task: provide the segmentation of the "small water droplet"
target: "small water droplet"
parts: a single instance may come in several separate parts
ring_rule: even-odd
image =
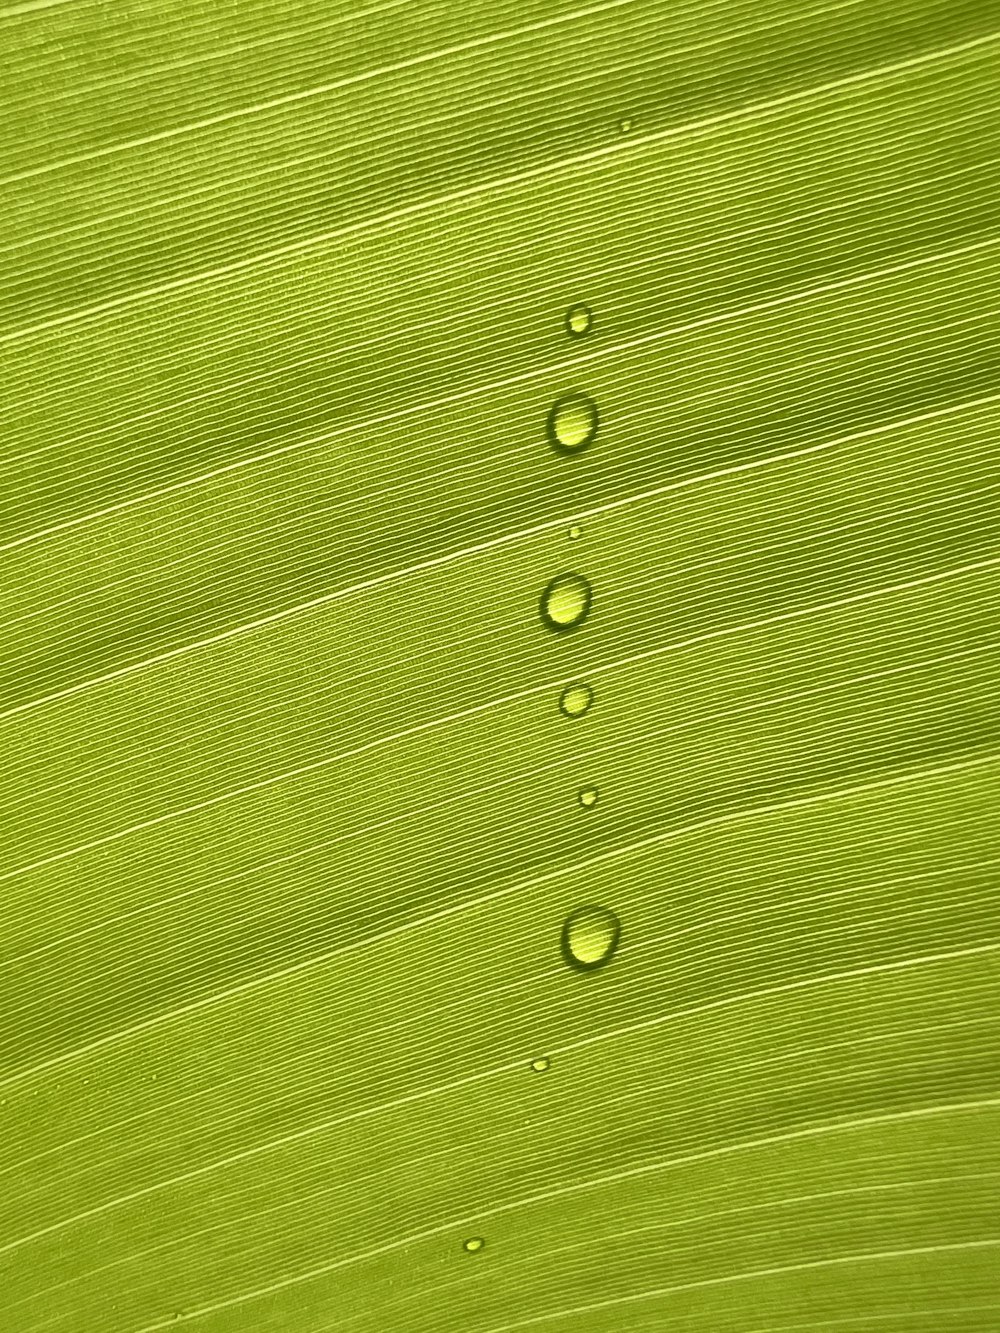
[[[569,308],[565,317],[565,327],[571,337],[582,337],[588,334],[593,326],[593,315],[589,307],[583,304],[578,304]]]
[[[581,575],[569,571],[551,580],[542,593],[540,600],[540,610],[543,621],[551,629],[557,632],[564,632],[577,628],[586,618],[589,613],[592,599],[592,592],[589,582]]]
[[[593,787],[587,787],[580,790],[578,794],[578,799],[581,806],[588,808],[592,807],[597,804],[599,796],[598,788]]]
[[[623,117],[619,122],[618,126],[620,133],[628,133],[633,128],[634,122],[633,117]]]
[[[485,1245],[485,1240],[481,1237],[470,1237],[463,1242],[463,1248],[466,1252],[473,1253],[481,1251]]]
[[[570,540],[578,540],[582,535],[583,530],[580,525],[575,524],[570,526],[567,534]]]
[[[608,909],[597,905],[588,905],[575,909],[566,919],[562,928],[561,946],[564,959],[573,967],[580,970],[595,970],[610,961],[618,945],[620,933],[620,924],[616,915]]]
[[[599,418],[597,406],[591,398],[581,393],[570,393],[558,399],[550,410],[547,422],[547,430],[550,441],[554,448],[561,453],[580,454],[592,443],[598,432]]]
[[[535,1072],[545,1072],[550,1068],[551,1062],[548,1057],[539,1057],[531,1060],[531,1069]]]
[[[588,711],[594,699],[594,693],[590,686],[583,684],[574,684],[565,688],[560,697],[559,703],[560,709],[565,716],[572,718],[580,717]]]

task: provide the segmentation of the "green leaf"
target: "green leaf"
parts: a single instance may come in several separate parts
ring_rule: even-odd
[[[787,1329],[987,1333],[1000,1322],[1000,994],[996,958],[1000,871],[1000,80],[997,0],[454,0],[0,0],[0,1330],[11,1333],[504,1333],[773,1333]]]

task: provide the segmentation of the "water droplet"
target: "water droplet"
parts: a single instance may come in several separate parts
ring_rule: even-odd
[[[545,1072],[550,1068],[551,1062],[548,1057],[539,1057],[531,1060],[531,1069],[535,1072]]]
[[[485,1240],[481,1237],[470,1237],[463,1242],[463,1248],[466,1252],[473,1253],[481,1251],[485,1245]]]
[[[580,717],[588,711],[594,699],[594,693],[590,686],[583,684],[575,684],[566,687],[561,694],[559,702],[560,709],[565,716],[572,718]]]
[[[591,331],[593,324],[593,316],[591,311],[585,304],[577,304],[568,309],[565,319],[565,327],[571,337],[581,337],[586,335]]]
[[[599,418],[597,407],[593,400],[584,394],[572,393],[559,398],[550,410],[547,422],[547,429],[550,442],[556,450],[563,453],[576,454],[583,452],[592,442],[597,435]]]
[[[575,524],[570,526],[567,534],[570,540],[578,540],[582,535],[583,531],[581,525]]]
[[[620,924],[615,914],[607,908],[595,905],[588,905],[576,909],[565,920],[562,931],[561,944],[564,959],[573,967],[580,970],[595,970],[610,961],[618,945],[620,933]]]
[[[557,632],[565,632],[574,629],[583,623],[589,613],[592,599],[592,592],[589,582],[580,574],[569,572],[555,577],[545,588],[540,599],[540,611],[543,620],[548,627]]]
[[[623,117],[619,122],[618,126],[620,133],[628,133],[633,128],[634,122],[633,117]]]
[[[598,788],[592,787],[587,787],[580,790],[578,794],[578,798],[580,805],[589,808],[597,804],[599,796]]]

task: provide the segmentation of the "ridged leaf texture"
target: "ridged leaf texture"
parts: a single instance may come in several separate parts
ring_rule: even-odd
[[[694,1333],[994,1333],[1000,1325],[1000,668],[1000,3],[976,0],[0,0],[0,1330],[9,1333]]]

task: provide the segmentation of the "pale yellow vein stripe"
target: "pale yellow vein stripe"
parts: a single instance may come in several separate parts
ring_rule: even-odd
[[[192,561],[218,557],[249,538],[267,533],[271,537],[294,526],[299,520],[298,512],[293,516],[275,520],[266,528],[250,528],[218,541],[187,549],[165,561],[150,564],[103,584],[95,584],[50,602],[40,601],[18,615],[0,622],[0,632],[88,601],[111,590],[139,584],[154,574],[191,565]],[[348,499],[325,505],[323,511],[327,518],[338,512],[351,513],[385,500],[389,497],[408,494],[433,482],[443,485],[462,476],[467,476],[480,466],[478,458],[468,458],[403,482],[395,482]],[[938,337],[946,330],[967,332],[971,327],[984,324],[1000,313],[998,309],[955,320],[937,321],[902,338],[895,336],[866,343],[863,350],[867,353],[920,340],[931,332]],[[755,383],[759,385],[789,373],[786,365],[778,372],[761,372],[727,382],[723,385],[663,402],[660,408],[671,409],[714,400]],[[843,352],[795,364],[795,374],[835,365],[843,359]],[[512,459],[537,451],[537,441],[511,447],[506,456]],[[960,498],[989,493],[993,486],[962,493]],[[632,497],[623,497],[614,503],[625,506],[634,501]],[[413,452],[410,459],[428,457]],[[905,508],[894,514],[916,512]],[[23,538],[13,541],[12,546],[29,539]],[[949,404],[949,410],[965,405]]]
[[[66,313],[45,322],[12,331],[0,337],[0,342],[17,340],[196,284],[222,277],[314,248],[342,236],[374,229],[447,206],[627,152],[653,147],[676,137],[760,115],[765,115],[847,88],[977,50],[997,42],[1000,31],[985,36],[844,77],[838,80],[688,122],[627,142],[618,142],[506,176],[499,177],[412,204],[280,247],[198,273],[188,275],[90,307]]]
[[[579,1252],[610,1241],[695,1227],[710,1221],[780,1211],[833,1199],[850,1199],[881,1194],[895,1194],[924,1189],[934,1186],[951,1186],[969,1182],[980,1183],[1000,1177],[1000,1173],[988,1171],[944,1176],[919,1176],[897,1181],[875,1182],[864,1185],[781,1197],[764,1202],[680,1216],[669,1221],[604,1233],[596,1240],[592,1238],[554,1247],[546,1251],[549,1256]],[[145,1258],[177,1245],[179,1241],[173,1240],[117,1259],[15,1302],[12,1309],[43,1301],[88,1277],[108,1272],[138,1258]],[[460,1278],[410,1291],[407,1295],[390,1303],[390,1309],[409,1305],[416,1299],[424,1300],[469,1284],[470,1274]],[[338,1331],[368,1317],[363,1312],[338,1322]],[[531,1262],[532,1255],[511,1262],[510,1270],[515,1272]],[[220,1223],[212,1228],[193,1233],[199,1237],[220,1229]],[[267,1214],[253,1214],[254,1221]]]
[[[926,1318],[930,1316],[967,1316],[971,1314],[1000,1311],[1000,1304],[969,1304],[961,1306],[939,1306],[931,1308],[908,1308],[904,1311],[884,1314],[870,1314],[787,1324],[756,1325],[744,1333],[810,1333],[814,1330],[855,1327],[859,1324],[880,1324]]]
[[[1000,162],[1000,157],[990,157],[949,170],[880,189],[846,197],[749,227],[721,233],[683,246],[669,248],[609,267],[587,270],[585,281],[593,283],[612,275],[650,269],[655,263],[720,249],[739,241],[782,231],[802,223],[889,199],[905,197],[925,188],[977,175]],[[333,356],[375,348],[398,337],[398,330],[391,328],[291,362],[225,381],[220,385],[114,421],[101,427],[5,456],[5,466],[35,458],[42,454],[104,436],[173,411],[216,398],[234,389],[257,384],[308,366],[329,362]],[[91,514],[59,523],[39,532],[28,534],[0,546],[0,551],[50,534],[99,515]],[[455,311],[409,324],[413,331],[437,329],[456,317]],[[497,299],[499,306],[517,307],[530,299],[531,291],[521,290]],[[949,128],[965,123],[965,118],[947,122]],[[467,305],[457,313],[463,317],[473,313]],[[136,504],[146,497],[138,497],[122,504]],[[427,270],[433,277],[440,277],[440,270]],[[99,513],[115,512],[115,505]],[[201,351],[206,344],[195,344]],[[973,118],[982,120],[983,112]]]
[[[620,953],[625,960],[637,953],[679,938],[711,934],[719,926],[779,918],[784,911],[832,904],[844,898],[863,900],[866,895],[901,886],[919,892],[929,885],[963,874],[973,875],[997,867],[1000,859],[990,858],[971,862],[957,862],[927,871],[853,884],[848,888],[769,902],[762,908],[710,916],[677,930],[651,935],[639,944],[624,945]],[[124,1129],[135,1130],[142,1121],[173,1114],[212,1093],[227,1089],[239,1100],[237,1089],[259,1084],[260,1069],[253,1069],[159,1103],[119,1120],[102,1120],[97,1128],[0,1167],[0,1178],[21,1171],[40,1161]],[[393,1039],[390,1034],[399,1036],[468,1006],[467,998],[462,997],[366,1030],[373,1050],[384,1049]],[[343,1043],[329,1042],[268,1063],[270,1081],[284,1089],[295,1086],[293,1071],[335,1058]],[[488,1004],[513,991],[539,987],[565,971],[562,963],[503,984],[482,989],[477,997],[480,1004]],[[929,1032],[954,1032],[960,1027],[998,1026],[1000,1017],[982,1016],[961,1022],[906,1028],[903,1035]],[[854,1046],[884,1040],[885,1036],[866,1037],[850,1039],[845,1045]],[[831,1049],[828,1045],[808,1047],[809,1055]],[[666,1016],[667,1022],[688,1016],[681,1012]],[[269,1099],[256,1103],[265,1112],[270,1106]],[[217,1117],[212,1126],[227,1122]],[[485,1141],[491,1144],[498,1141],[492,1136]],[[836,1042],[833,1049],[839,1049],[844,1043]]]
[[[270,163],[267,167],[242,175],[228,175],[211,187],[200,186],[177,194],[168,194],[117,213],[100,215],[55,232],[33,234],[5,249],[18,249],[87,229],[96,230],[115,218],[133,218],[144,212],[166,208],[179,201],[210,193],[217,189],[229,190],[238,183],[245,187],[269,174],[303,163],[324,160],[329,164],[349,150],[347,144],[343,144],[332,151],[305,155]],[[642,67],[657,66],[683,55],[731,43],[735,40],[789,26],[796,27],[807,21],[862,4],[866,0],[842,0],[835,4],[800,13],[765,24],[730,29],[713,38],[672,48],[665,54],[650,56]],[[351,141],[350,150],[373,151],[374,145],[407,133],[411,135],[425,132],[432,126],[473,118],[489,109],[512,106],[529,98],[537,101],[539,90],[534,87],[505,97],[449,109],[446,114]],[[633,65],[605,63],[562,80],[548,83],[545,90],[550,98],[567,86],[581,87],[626,69],[636,70]],[[702,13],[709,14],[726,9],[724,1],[713,10],[707,9]],[[582,50],[576,60],[591,63],[586,52]]]
[[[310,1125],[109,1200],[0,1246],[0,1257],[54,1233],[174,1187],[188,1183],[342,1126],[364,1121],[402,1107],[416,1104],[523,1069],[524,1061],[521,1057],[473,1074]],[[976,956],[1000,952],[1000,943],[976,946],[820,975],[740,994],[601,1032],[551,1050],[557,1056],[658,1027],[675,1020],[732,1007],[751,1001],[847,981]],[[662,1169],[662,1163],[622,1175],[643,1174],[652,1169]],[[557,1197],[567,1191],[557,1190],[552,1194],[535,1197]]]
[[[566,515],[424,560],[402,569],[387,572],[189,643],[14,706],[0,713],[0,721],[52,703],[186,654],[271,625],[343,598],[348,597],[561,527],[566,523]],[[809,457],[839,447],[1000,402],[1000,394],[991,394],[906,417],[827,440],[674,481],[573,514],[575,521],[592,518],[698,485]]]
[[[9,246],[0,247],[0,253],[15,251],[84,230],[94,231],[114,220],[137,217],[143,213],[165,209],[186,200],[253,184],[276,172],[287,172],[289,168],[324,161],[330,166],[347,152],[374,151],[374,145],[408,135],[418,135],[435,126],[474,119],[487,111],[539,99],[538,87],[506,96],[452,108],[444,114],[406,124],[340,145],[333,149],[269,162],[267,166],[247,173],[226,176],[211,186],[203,185],[153,198],[123,210],[98,215],[55,231],[35,233]],[[643,69],[656,68],[680,55],[731,42],[736,38],[769,31],[786,25],[797,26],[806,20],[845,8],[852,8],[866,0],[843,0],[843,4],[804,13],[772,24],[733,30],[711,40],[674,48],[665,53],[649,56],[638,68]],[[582,72],[573,71],[567,78],[547,83],[544,91],[550,98],[566,87],[580,88],[625,70],[638,71],[632,62],[615,63],[606,61]],[[723,1],[713,9],[705,9],[702,14],[712,14],[726,7]],[[201,60],[218,58],[215,52],[197,58]],[[587,60],[586,52],[581,52],[577,60]]]
[[[871,1251],[758,1269],[623,1295],[604,1301],[566,1308],[491,1327],[483,1333],[512,1333],[516,1330],[539,1325],[679,1293],[730,1285],[736,1283],[868,1262],[878,1262],[921,1255],[941,1254],[1000,1247],[1000,1237],[881,1251]]]
[[[656,1172],[821,1136],[940,1115],[959,1114],[1000,1106],[1000,1097],[955,1103],[949,1103],[828,1123],[738,1142],[590,1179],[518,1199],[405,1237],[236,1296],[190,1312],[184,1317],[189,1321],[316,1279],[337,1270],[511,1211]],[[151,1333],[172,1326],[170,1322],[159,1321],[138,1329],[133,1333]]]
[[[23,3],[0,9],[0,20],[63,6],[70,3],[75,3],[82,7],[91,0],[26,0]]]
[[[998,765],[1000,752],[911,770],[844,787],[831,789],[716,815],[621,845],[450,906],[367,937],[194,1000],[26,1068],[0,1081],[0,1090],[16,1084],[138,1034],[313,968],[322,967],[338,956],[353,953],[529,889],[576,874],[593,866],[612,863],[662,844],[748,821],[765,819],[858,796],[884,792],[916,783],[973,772]]]
[[[554,362],[499,380],[476,384],[456,392],[369,417],[360,418],[334,430],[282,445],[90,512],[13,539],[0,547],[0,553],[199,485],[234,472],[289,453],[327,443],[338,438],[458,404],[551,375],[570,364],[576,374],[579,368],[684,335],[900,275],[1000,247],[1000,235],[983,238],[933,254],[921,254],[890,264],[706,316],[582,353],[570,354]],[[931,412],[927,416],[996,400],[1000,395],[991,395]],[[541,531],[565,519],[561,518],[494,541],[511,540],[527,532]],[[660,491],[642,492],[643,497]]]
[[[601,1233],[597,1236],[546,1249],[546,1256],[578,1253],[622,1239],[660,1234],[669,1230],[695,1228],[708,1222],[776,1212],[833,1199],[844,1200],[882,1194],[894,1194],[942,1185],[947,1186],[970,1182],[980,1183],[997,1179],[1000,1173],[989,1171],[946,1176],[917,1176],[905,1180],[871,1183],[860,1186],[814,1192],[800,1195],[788,1195],[764,1202],[691,1214],[643,1226]],[[467,1287],[478,1275],[468,1273],[459,1278],[416,1289],[389,1303],[391,1309],[409,1306],[415,1301],[439,1297],[441,1293]],[[510,1261],[506,1271],[514,1273],[533,1262],[536,1256],[530,1254]],[[368,1316],[362,1312],[342,1322],[344,1328]]]
[[[475,38],[430,52],[425,52],[391,64],[360,72],[329,83],[283,95],[279,97],[130,140],[124,141],[28,169],[0,180],[0,188],[5,186],[104,158],[198,132],[226,123],[290,106],[346,88],[373,81],[389,75],[499,44],[583,19],[634,5],[637,0],[603,0],[603,3],[538,20],[532,23]],[[833,10],[856,6],[862,0],[842,0]]]
[[[9,880],[131,836],[317,771],[348,759],[396,743],[405,738],[448,725],[456,721],[513,701],[514,696],[505,696],[500,700],[493,700],[374,739],[357,746],[178,808],[1,873],[0,882]],[[650,655],[685,648],[860,603],[896,593],[940,583],[972,573],[1000,566],[1000,555],[854,594],[734,626],[727,626],[695,636],[660,649],[650,650]]]
[[[57,937],[20,954],[0,958],[1,971],[103,931],[126,920],[132,920],[184,900],[209,893],[225,884],[237,882],[347,841],[377,834],[403,822],[425,820],[428,816],[488,792],[495,792],[553,770],[638,744],[634,734],[627,739],[590,750],[577,751],[541,767],[521,771],[490,784],[464,789],[456,794],[356,828],[342,834],[255,865],[205,885],[195,886]],[[686,727],[730,720],[784,704],[827,695],[862,685],[961,661],[968,661],[1000,648],[1000,642],[986,642],[969,647],[839,679],[817,686],[760,699],[685,722],[642,733],[643,743],[683,731]],[[592,679],[673,650],[676,645],[667,645],[573,674]],[[498,699],[451,716],[452,721],[553,690],[562,681],[550,682]],[[425,730],[441,723],[425,724]]]
[[[226,46],[214,46],[190,56],[141,67],[130,74],[120,73],[115,77],[87,82],[83,80],[58,91],[47,101],[67,101],[89,96],[105,89],[115,89],[146,82],[166,73],[174,73],[204,64],[246,55],[264,48],[297,41],[377,15],[412,6],[414,0],[383,0],[366,8],[336,15],[318,24],[301,28],[285,26],[276,32],[265,34],[257,39]]]
[[[314,1067],[318,1058],[321,1063],[334,1058],[338,1045],[333,1043],[307,1051],[295,1061],[270,1061],[265,1070],[246,1071],[242,1076],[219,1083],[211,1082],[180,1098],[150,1106],[139,1115],[105,1124],[87,1134],[60,1143],[45,1151],[12,1163],[5,1168],[3,1174],[20,1173],[31,1163],[97,1138],[108,1140],[113,1133],[154,1116],[160,1125],[168,1125],[172,1114],[181,1106],[201,1102],[225,1089],[248,1088],[251,1077],[259,1091],[261,1072],[268,1073],[270,1089],[280,1085],[280,1072],[291,1064]],[[759,993],[751,992],[700,1003],[688,1009],[668,1012],[611,1030],[607,1030],[548,1050],[563,1055],[622,1037],[627,1038],[639,1033],[710,1014],[744,1002],[772,1001],[776,995],[796,995],[799,988],[829,983],[838,985],[845,979],[839,972],[772,986]],[[753,1064],[757,1070],[781,1066],[792,1060],[808,1060],[817,1055],[843,1050],[848,1047],[864,1046],[885,1041],[886,1037],[907,1038],[945,1032],[953,1035],[963,1028],[996,1028],[1000,1022],[1000,1012],[956,1023],[919,1025],[879,1036],[800,1047],[795,1052],[777,1057],[758,1058]],[[709,937],[716,922],[728,923],[738,919],[748,926],[755,918],[769,917],[778,922],[782,907],[791,906],[796,909],[806,905],[811,906],[822,901],[830,902],[842,894],[821,894],[809,899],[770,904],[767,913],[743,913],[706,920],[684,931],[685,936],[699,934]],[[924,958],[921,965],[951,964],[955,962],[982,961],[984,955],[993,955],[1000,949],[1000,945],[967,945],[962,948]],[[297,1132],[296,1137],[309,1137],[313,1132],[320,1133],[397,1108],[395,1102],[388,1105],[369,1106]],[[563,964],[522,978],[520,983],[510,983],[492,994],[541,985],[565,971]],[[213,1114],[199,1122],[205,1131],[217,1132],[242,1122],[240,1117]],[[775,937],[795,956],[797,945],[813,942],[814,934],[807,931],[792,934],[779,932]],[[253,1102],[255,1110],[265,1122],[269,1113],[281,1101],[281,1097],[272,1095],[261,1097],[254,1094]],[[708,957],[717,961],[717,954],[712,951],[709,938],[709,947],[687,951],[682,956],[685,962],[697,966]],[[627,947],[622,951],[623,962],[630,962],[635,953],[655,944],[662,944],[669,937],[663,935],[643,941],[643,945]],[[870,965],[877,974],[910,969],[920,960],[908,959],[900,963]],[[408,1094],[417,1100],[456,1090],[451,1084]],[[394,1023],[374,1028],[372,1038],[402,1029],[413,1024]],[[502,1074],[526,1067],[523,1052],[521,1060],[507,1063],[492,1072]],[[440,1015],[457,1007],[459,1002],[454,1002],[431,1010],[424,1020],[424,1028],[435,1014]],[[748,1065],[737,1063],[715,1070],[728,1075],[747,1070]],[[411,1160],[411,1166],[440,1157],[442,1149]],[[483,1137],[483,1146],[494,1146],[507,1136],[503,1134]],[[669,1087],[676,1090],[689,1084],[690,1080],[682,1078],[656,1087]],[[260,1217],[284,1210],[289,1205],[283,1204],[251,1215]],[[327,1197],[338,1189],[321,1188],[307,1197],[313,1198]],[[376,1041],[372,1048],[374,1057],[381,1058],[381,1053],[390,1048]],[[908,924],[908,917],[904,913],[881,919]],[[383,1173],[376,1171],[361,1178],[361,1187]],[[927,883],[928,875],[910,877],[910,884]],[[144,1150],[140,1147],[133,1153],[126,1153],[123,1162],[137,1155],[141,1158]],[[617,1102],[631,1101],[641,1094],[631,1092]],[[479,1004],[484,1007],[488,1002],[487,993],[478,997]],[[876,888],[883,888],[898,881],[882,881]],[[924,914],[917,908],[912,917],[918,921]],[[297,1090],[302,1091],[308,1084],[299,1083]],[[456,1087],[466,1087],[465,1081],[460,1080]],[[661,978],[669,974],[669,969],[659,974]],[[492,1077],[488,1069],[482,1076]],[[860,898],[860,890],[851,896]],[[216,1231],[218,1227],[212,1226],[207,1230]],[[994,968],[990,967],[989,974],[993,976]],[[152,1142],[162,1142],[158,1136]],[[479,1076],[474,1076],[472,1081],[476,1082]],[[252,1148],[251,1156],[258,1151]]]

